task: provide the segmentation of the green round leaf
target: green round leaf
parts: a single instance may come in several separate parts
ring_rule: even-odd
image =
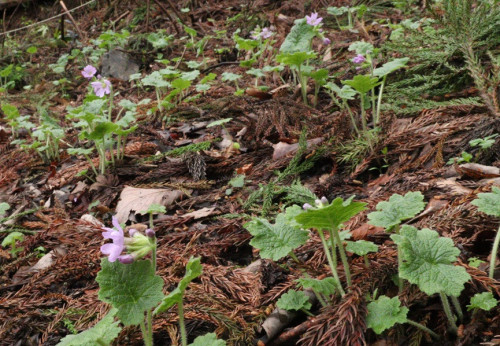
[[[287,310],[297,310],[304,309],[309,310],[312,306],[307,295],[302,291],[296,291],[292,290],[284,294],[283,294],[277,302],[277,306],[282,309]]]
[[[396,194],[392,195],[389,200],[378,203],[376,207],[377,211],[368,214],[369,223],[375,226],[383,227],[387,230],[399,224],[404,220],[409,219],[415,216],[425,208],[424,196],[418,191],[416,192],[409,192],[403,196]]]
[[[367,305],[368,313],[366,319],[366,323],[367,327],[373,329],[375,333],[380,334],[385,330],[390,328],[397,323],[405,323],[407,320],[407,314],[409,309],[405,307],[401,307],[398,297],[393,297],[392,299],[386,296],[380,296],[377,300],[370,303]]]
[[[133,325],[137,325],[144,321],[144,312],[156,306],[164,297],[162,292],[163,282],[162,278],[154,274],[154,269],[150,261],[146,260],[136,261],[130,264],[123,264],[118,261],[111,263],[104,257],[101,261],[102,270],[98,273],[96,280],[99,283],[100,289],[98,296],[100,300],[110,303],[114,307],[118,309],[117,316],[125,326]]]

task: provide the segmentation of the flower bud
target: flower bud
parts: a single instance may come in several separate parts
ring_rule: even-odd
[[[155,231],[152,229],[147,229],[145,232],[146,236],[148,236],[150,238],[155,238]]]
[[[323,43],[325,45],[329,45],[331,42],[332,41],[328,38],[324,38]]]
[[[129,264],[133,263],[134,259],[134,257],[132,255],[128,254],[124,255],[122,255],[118,257],[118,260],[123,264]]]
[[[135,229],[130,229],[129,232],[129,236],[131,237],[135,236],[133,235],[137,233],[135,232],[139,232]]]
[[[328,199],[324,196],[321,198],[321,203],[324,205],[330,204],[329,203]]]
[[[303,205],[303,209],[306,210],[313,208],[312,205],[308,204],[310,203],[306,203]]]

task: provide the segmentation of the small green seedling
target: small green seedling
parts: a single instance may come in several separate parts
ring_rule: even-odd
[[[185,275],[183,279],[179,283],[177,288],[172,291],[169,295],[165,297],[161,303],[154,311],[155,315],[164,311],[176,304],[178,307],[179,323],[181,334],[182,345],[185,346],[187,345],[187,337],[185,325],[184,321],[183,298],[185,292],[189,283],[198,277],[202,274],[202,269],[201,260],[198,256],[198,258],[191,258],[188,262]]]
[[[479,267],[482,263],[486,263],[487,262],[483,261],[476,257],[472,257],[468,259],[468,262],[469,266],[476,268],[480,268]]]
[[[498,134],[494,134],[484,138],[480,138],[472,140],[469,141],[469,145],[473,147],[480,146],[481,150],[485,151],[490,148],[492,147],[495,142],[495,138],[499,136]]]
[[[223,81],[227,81],[234,82],[235,86],[236,86],[236,90],[234,94],[234,95],[239,96],[243,94],[244,92],[244,90],[239,88],[238,81],[242,76],[241,75],[229,72],[224,72],[223,74],[222,72],[221,79]]]
[[[223,340],[217,339],[217,337],[215,333],[207,333],[207,334],[200,336],[199,336],[188,346],[226,346],[226,342]]]
[[[366,203],[358,202],[352,202],[354,196],[345,201],[341,197],[337,198],[330,203],[324,198],[316,203],[317,208],[310,207],[304,212],[296,216],[295,220],[305,229],[316,229],[320,237],[331,270],[337,283],[341,295],[344,296],[345,292],[341,284],[337,270],[336,248],[338,247],[341,259],[345,271],[346,281],[349,288],[351,285],[351,276],[347,257],[343,243],[340,237],[339,229],[342,225],[360,212],[364,210]],[[330,245],[326,239],[324,233],[325,229],[329,233],[330,239]]]
[[[368,268],[370,265],[367,255],[369,253],[378,251],[378,246],[372,242],[363,240],[359,240],[355,242],[347,242],[346,250],[349,252],[352,252],[359,256],[363,256],[365,264]]]
[[[1,246],[5,248],[10,247],[10,253],[13,258],[17,258],[17,253],[22,251],[25,248],[21,247],[16,247],[16,243],[17,241],[22,242],[24,239],[24,235],[19,232],[15,231],[10,233],[9,233],[4,239],[1,244]]]
[[[489,311],[497,306],[498,302],[493,296],[492,292],[484,292],[480,293],[477,293],[471,298],[470,305],[467,305],[467,311],[473,310],[473,316],[477,314],[479,310]]]
[[[450,158],[447,162],[447,165],[458,164],[465,163],[463,162],[469,163],[473,159],[473,155],[465,151],[462,151],[461,156],[462,157],[454,157]]]
[[[366,319],[367,327],[375,331],[376,334],[381,334],[383,331],[392,327],[398,323],[407,323],[420,329],[431,335],[434,339],[439,339],[439,336],[428,328],[407,318],[407,314],[409,310],[407,307],[402,307],[398,297],[389,298],[389,297],[383,295],[376,300],[369,303],[367,306],[368,313]]]
[[[309,316],[313,316],[313,314],[309,312],[312,306],[307,295],[302,291],[297,291],[291,290],[281,296],[277,302],[277,306],[281,309],[288,310],[302,311]]]
[[[328,297],[334,294],[338,291],[337,284],[333,277],[328,277],[321,280],[309,278],[301,278],[297,279],[298,284],[305,289],[310,288],[315,294],[318,300],[322,305],[324,307],[328,306],[324,297]]]
[[[393,231],[397,234],[399,233],[400,225],[403,221],[414,217],[425,208],[424,196],[420,192],[409,192],[403,196],[395,194],[390,197],[388,201],[379,202],[376,207],[376,211],[368,214],[369,223],[372,225],[385,228],[387,232]],[[400,251],[398,246],[398,267],[401,267],[402,261]],[[398,281],[399,290],[402,291],[403,287],[403,282],[400,277]]]
[[[4,202],[3,202],[1,203],[0,204],[0,217],[5,217],[3,216],[7,213],[5,212],[10,209],[10,205],[8,203]]]
[[[153,224],[153,214],[164,214],[166,213],[166,209],[165,206],[157,204],[151,204],[148,208],[147,210],[140,211],[139,213],[143,215],[148,214],[149,214],[149,225],[150,229],[153,229],[154,225]]]
[[[298,262],[299,260],[292,251],[306,243],[310,234],[292,219],[302,211],[297,205],[292,207],[286,208],[285,212],[277,215],[274,224],[262,218],[255,218],[251,221],[243,225],[253,237],[249,244],[260,250],[260,257],[277,261],[288,255]]]
[[[116,308],[112,308],[104,318],[91,328],[76,335],[69,335],[60,340],[57,346],[69,346],[92,345],[110,345],[114,339],[118,336],[122,329],[119,325],[119,321],[114,321],[114,317],[118,311]]]
[[[232,178],[228,183],[231,187],[231,188],[226,189],[226,195],[231,195],[233,191],[233,188],[241,188],[244,186],[245,182],[245,175],[243,174],[239,174]]]
[[[500,217],[500,188],[494,186],[491,193],[482,193],[478,194],[478,198],[471,203],[479,208],[478,210],[486,214],[496,217]],[[490,262],[489,275],[490,279],[494,277],[495,265],[497,257],[498,249],[500,242],[500,226],[497,231],[493,245],[492,251],[490,256],[491,258]]]
[[[457,298],[464,288],[464,284],[471,278],[464,267],[453,265],[460,253],[459,249],[455,247],[452,239],[444,237],[439,237],[439,234],[435,231],[425,228],[419,231],[415,227],[404,225],[401,228],[400,233],[391,235],[391,239],[397,244],[400,251],[400,259],[399,276],[418,286],[420,290],[429,295],[439,293],[444,309],[452,329],[456,334],[457,328],[455,322],[455,318],[451,311],[447,296],[450,296],[460,319],[463,315],[459,304]]]

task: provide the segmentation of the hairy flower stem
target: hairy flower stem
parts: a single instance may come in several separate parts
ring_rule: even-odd
[[[149,345],[153,345],[153,337],[152,318],[152,311],[151,309],[147,311],[147,318],[146,316],[147,322],[147,329],[149,341]]]
[[[411,320],[407,319],[406,323],[407,323],[422,330],[430,335],[435,339],[439,339],[440,338],[439,335],[434,332],[421,324]]]
[[[326,307],[327,305],[326,301],[323,298],[320,293],[313,289],[312,290],[320,303],[323,307]]]
[[[290,251],[290,253],[288,255],[297,263],[301,263],[301,262],[298,258],[293,252],[294,251]]]
[[[440,296],[445,313],[449,321],[450,326],[453,333],[456,334],[458,329],[456,324],[455,321],[455,317],[452,313],[446,294],[443,292],[439,292]]]
[[[322,242],[323,247],[328,261],[333,275],[337,283],[341,296],[345,296],[345,293],[344,289],[343,289],[339,278],[338,273],[334,264],[330,250],[327,242],[323,233],[323,231],[318,231],[319,235]]]
[[[341,259],[342,263],[343,264],[346,277],[346,279],[349,290],[352,285],[351,276],[349,265],[347,258],[346,252],[342,242],[337,228],[335,228],[337,227],[333,228],[333,232],[335,239],[336,245],[338,246]]]
[[[184,319],[183,301],[182,298],[178,304],[179,327],[180,328],[181,338],[181,345],[183,346],[187,346],[187,336]]]
[[[152,342],[150,343],[151,338],[150,340],[149,336],[148,331],[146,328],[144,321],[143,320],[140,324],[140,326],[144,342],[145,346],[152,346]]]
[[[493,278],[494,276],[495,267],[497,255],[498,250],[500,242],[500,226],[496,234],[493,245],[490,262],[489,273],[489,278]]]
[[[459,321],[462,322],[463,320],[463,313],[459,302],[457,297],[451,296],[450,296],[452,303],[457,313]]]

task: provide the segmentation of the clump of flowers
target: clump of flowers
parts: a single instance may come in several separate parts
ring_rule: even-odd
[[[103,227],[102,229],[106,231],[102,233],[104,239],[112,239],[114,242],[102,245],[100,249],[103,254],[108,256],[109,262],[114,262],[118,259],[122,263],[129,264],[136,260],[144,257],[154,250],[156,247],[155,232],[151,229],[147,229],[144,234],[134,229],[129,230],[129,237],[124,237],[124,232],[117,219],[113,215],[112,222],[114,228]],[[125,251],[125,254],[121,254]]]
[[[251,38],[255,40],[264,39],[264,40],[270,38],[274,33],[270,28],[266,27],[265,27],[261,29],[258,26],[251,34]]]
[[[359,54],[355,56],[351,61],[356,64],[360,64],[366,61],[366,58],[361,54]]]
[[[104,78],[100,75],[96,75],[98,76],[90,83],[93,89],[95,94],[99,97],[103,97],[105,94],[108,95],[111,93],[112,86],[110,81]],[[81,72],[82,75],[89,80],[93,79],[98,70],[92,65],[87,65]]]

